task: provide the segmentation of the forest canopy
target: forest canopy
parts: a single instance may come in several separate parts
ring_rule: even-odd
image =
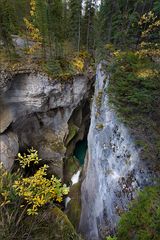
[[[160,14],[160,4],[159,0],[147,0],[143,1],[139,0],[130,0],[126,1],[122,0],[102,0],[101,3],[96,0],[21,0],[0,0],[0,41],[1,49],[5,49],[8,54],[11,57],[15,49],[15,35],[21,36],[21,38],[25,40],[25,54],[31,54],[36,53],[36,57],[39,57],[45,60],[53,60],[65,57],[74,52],[87,51],[94,55],[96,49],[100,48],[106,44],[111,43],[115,46],[123,49],[128,48],[137,48],[141,40],[141,34],[154,19],[149,18],[150,22],[143,22],[140,27],[138,23],[143,15],[152,12],[158,19]],[[159,32],[158,29],[150,38],[150,40],[159,38]]]

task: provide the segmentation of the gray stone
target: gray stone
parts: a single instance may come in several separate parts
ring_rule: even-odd
[[[10,171],[12,167],[16,156],[18,154],[19,146],[18,142],[18,138],[16,134],[12,132],[7,132],[5,133],[0,135],[0,160],[3,164],[6,170]]]
[[[12,75],[9,71],[3,70],[1,70],[0,73],[0,95],[7,91],[9,88],[11,84],[12,79]]]
[[[65,148],[64,144],[66,137],[68,134],[68,122],[74,111],[79,105],[81,101],[87,99],[89,94],[90,88],[92,81],[84,76],[76,76],[70,81],[60,81],[49,78],[47,75],[40,73],[33,73],[17,73],[13,78],[12,84],[9,88],[3,95],[3,100],[8,107],[4,109],[2,116],[7,119],[6,124],[4,124],[5,120],[3,122],[2,132],[11,124],[11,127],[18,137],[20,148],[25,149],[32,146],[39,151],[39,156],[51,166],[51,172],[63,178],[63,161],[65,154]]]
[[[6,104],[2,98],[1,96],[0,101],[0,133],[3,133],[8,127],[12,122],[13,120],[13,115],[11,107],[7,104]]]
[[[6,130],[13,120],[13,116],[11,108],[3,103],[0,98],[0,133],[2,133]]]
[[[28,41],[27,40],[20,37],[16,35],[12,35],[12,40],[15,47],[24,48],[28,47]]]

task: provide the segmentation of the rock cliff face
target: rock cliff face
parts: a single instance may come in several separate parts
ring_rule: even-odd
[[[109,98],[107,94],[107,89],[109,82],[109,76],[103,69],[108,67],[106,65],[100,64],[97,69],[97,77],[95,87],[95,93],[92,106],[91,119],[91,123],[88,138],[88,160],[86,160],[84,174],[84,179],[81,190],[82,208],[80,226],[80,230],[84,235],[86,240],[97,240],[102,239],[109,234],[114,232],[121,213],[126,210],[128,204],[136,195],[136,191],[147,185],[153,184],[153,178],[157,176],[152,166],[152,160],[148,166],[145,161],[140,159],[140,150],[135,146],[134,139],[124,124],[118,120],[115,112],[109,104]]]
[[[84,178],[81,189],[81,199],[82,211],[80,209],[79,193],[80,185],[79,183],[71,193],[73,199],[70,202],[69,215],[77,227],[79,220],[77,216],[81,211],[80,228],[80,232],[84,234],[86,240],[99,240],[114,232],[120,216],[122,212],[126,210],[129,202],[136,196],[137,190],[154,183],[154,178],[160,175],[153,167],[152,161],[147,161],[141,158],[141,149],[136,146],[134,137],[126,126],[118,119],[116,114],[109,102],[109,98],[107,92],[110,77],[103,68],[107,68],[106,63],[102,63],[98,65],[95,89],[91,112],[91,125],[89,120],[90,116],[89,103],[93,80],[82,75],[76,76],[69,81],[63,81],[51,79],[44,74],[32,72],[31,71],[12,74],[5,72],[1,72],[0,77],[0,143],[1,159],[6,169],[11,170],[18,151],[23,151],[32,146],[39,151],[40,158],[41,158],[50,165],[51,173],[64,178],[66,182],[70,181],[71,176],[78,167],[74,164],[74,159],[70,157],[74,151],[74,147],[79,140],[83,140],[88,132],[89,123],[90,127],[88,137],[88,151],[85,162],[84,171]],[[78,206],[74,211],[75,202]],[[64,165],[64,156],[67,159]],[[63,174],[64,170],[68,173]]]
[[[38,150],[41,158],[48,162],[52,168],[52,172],[61,177],[63,174],[63,159],[66,151],[64,143],[68,133],[68,121],[72,118],[72,114],[76,108],[80,108],[81,103],[87,101],[92,82],[93,81],[82,75],[76,76],[70,81],[55,80],[50,78],[45,74],[32,72],[11,74],[4,71],[0,75],[0,101],[1,105],[0,116],[0,128],[1,160],[8,169],[11,169],[15,157],[18,152],[32,146]],[[81,124],[82,119],[79,119],[79,124]]]

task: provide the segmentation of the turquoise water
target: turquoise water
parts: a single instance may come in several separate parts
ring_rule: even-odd
[[[75,145],[74,155],[78,160],[81,166],[82,165],[84,164],[84,161],[87,149],[87,139],[84,139],[84,140],[77,142],[76,147]]]

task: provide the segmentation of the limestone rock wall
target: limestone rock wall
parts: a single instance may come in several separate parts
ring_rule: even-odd
[[[110,77],[104,69],[108,69],[106,63],[100,63],[97,68],[97,77],[95,85],[95,91],[91,113],[91,122],[88,137],[88,156],[86,159],[84,170],[84,178],[81,189],[81,199],[82,207],[80,225],[80,232],[84,234],[86,240],[97,240],[104,239],[108,235],[114,233],[121,214],[127,209],[129,203],[136,195],[137,191],[141,189],[145,186],[154,184],[155,180],[160,176],[160,173],[155,171],[153,163],[151,158],[149,163],[140,158],[140,149],[136,146],[134,137],[126,126],[119,120],[113,107],[109,103],[109,97],[107,93],[107,89],[110,79]]]
[[[92,82],[92,80],[82,75],[76,76],[69,81],[56,80],[49,78],[46,74],[32,72],[12,74],[1,72],[0,77],[0,102],[1,106],[0,115],[0,131],[1,135],[0,142],[1,160],[8,169],[11,169],[15,157],[18,152],[32,146],[38,150],[41,158],[43,159],[52,166],[52,173],[62,177],[63,173],[63,160],[66,150],[64,144],[66,138],[68,134],[68,122],[71,117],[74,110],[80,106],[81,102],[86,100],[88,97]],[[15,135],[17,139],[13,152],[9,156],[5,154],[6,148],[10,151],[10,143],[5,141],[5,151],[3,146],[4,136],[9,131],[14,137],[11,141],[15,141]]]

